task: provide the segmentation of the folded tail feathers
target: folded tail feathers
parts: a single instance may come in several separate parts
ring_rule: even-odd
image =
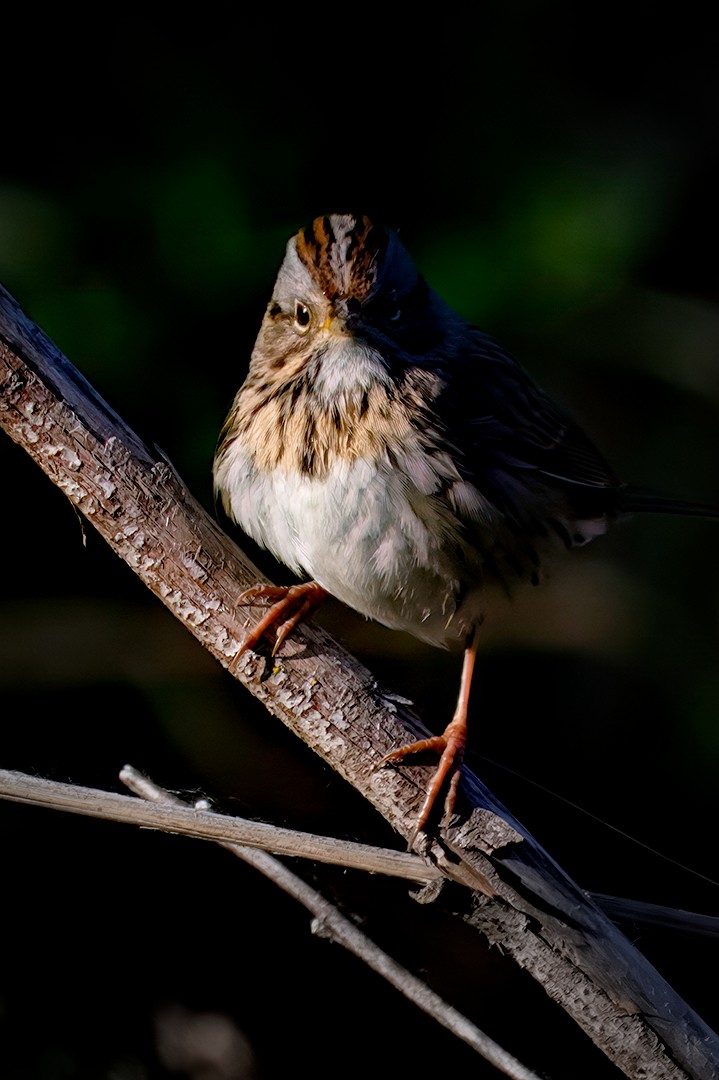
[[[706,504],[667,496],[640,488],[626,486],[620,489],[618,496],[618,509],[620,513],[650,512],[719,519],[719,505]]]

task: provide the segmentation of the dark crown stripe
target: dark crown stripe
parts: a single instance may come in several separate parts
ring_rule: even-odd
[[[375,282],[378,264],[386,248],[387,237],[383,229],[376,227],[366,216],[332,215],[316,218],[310,225],[300,230],[297,236],[296,247],[299,257],[311,272],[322,290],[329,298],[348,297],[364,298],[371,290]]]

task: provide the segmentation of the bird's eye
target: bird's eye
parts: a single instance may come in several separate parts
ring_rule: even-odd
[[[311,313],[306,304],[299,300],[295,300],[294,309],[294,324],[296,329],[304,333],[309,327],[311,320]]]

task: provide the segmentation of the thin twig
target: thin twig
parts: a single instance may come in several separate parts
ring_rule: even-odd
[[[445,880],[445,875],[438,867],[413,854],[298,831],[212,812],[202,800],[191,807],[179,800],[154,807],[121,794],[83,787],[0,769],[0,798],[106,819],[222,843],[233,843],[280,855],[306,859],[407,880],[425,885]],[[712,937],[719,937],[719,917],[671,908],[646,902],[594,893],[587,893],[616,922],[658,927],[691,934]],[[128,765],[129,775],[139,775]]]
[[[312,932],[345,947],[380,975],[407,998],[472,1048],[501,1072],[514,1080],[539,1080],[536,1074],[519,1062],[469,1020],[432,991],[427,985],[409,972],[376,945],[320,894],[270,854],[230,842],[217,841],[224,847],[262,873],[309,910],[313,914]],[[186,804],[129,766],[124,766],[119,778],[138,796],[161,806],[186,809]]]
[[[88,816],[103,818],[222,843],[236,843],[277,854],[297,857],[402,878],[424,884],[441,880],[443,876],[439,869],[412,854],[292,830],[215,813],[203,808],[192,808],[178,799],[173,803],[163,800],[153,807],[128,796],[64,783],[0,769],[0,796],[14,801],[44,806]]]

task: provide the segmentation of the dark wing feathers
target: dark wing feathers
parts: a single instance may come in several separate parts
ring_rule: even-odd
[[[591,440],[576,423],[542,392],[519,364],[503,352],[485,335],[475,332],[472,355],[464,358],[465,373],[472,389],[457,404],[466,415],[468,407],[473,407],[474,416],[466,416],[465,427],[471,445],[470,454],[481,463],[489,458],[512,469],[533,469],[549,480],[571,485],[615,491],[621,486],[609,465]]]
[[[562,490],[568,502],[580,513],[619,513],[650,512],[719,518],[719,507],[670,497],[625,484],[619,480],[601,453],[579,425],[544,394],[520,365],[480,331],[473,331],[471,348],[459,357],[465,379],[453,381],[453,385],[462,389],[453,402],[454,414],[460,418],[459,451],[463,452],[478,485],[482,487],[480,477],[534,471],[538,479]]]

